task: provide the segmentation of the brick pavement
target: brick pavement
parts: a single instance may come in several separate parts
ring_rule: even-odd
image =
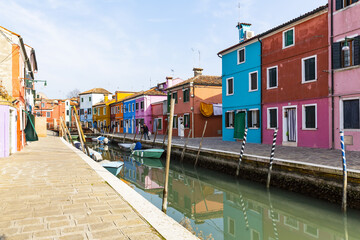
[[[32,143],[22,151],[6,158],[0,158],[0,238],[5,235],[6,240],[15,239],[57,239],[61,240],[82,239],[162,239],[156,231],[134,211],[132,207],[120,196],[91,168],[75,153],[62,143],[59,138],[50,136],[41,139],[37,142]]]
[[[277,145],[275,152],[275,158],[294,161],[298,162],[302,162],[342,168],[342,155],[340,150],[323,149],[299,147],[281,146]],[[214,137],[210,138],[204,138],[202,146],[204,148],[239,153],[241,146],[241,142],[236,142],[222,141],[221,137]],[[255,155],[265,157],[270,157],[271,145],[265,144],[256,144],[246,143],[244,155]],[[360,170],[360,152],[350,151],[346,151],[347,161],[347,165],[348,169]],[[198,148],[201,138],[189,139],[188,146]],[[172,143],[175,144],[183,145],[185,140],[174,135]],[[158,135],[156,141],[162,143],[163,139],[163,135]],[[127,133],[127,138],[133,139],[133,135]],[[122,137],[122,134],[117,134],[116,137]],[[151,136],[150,142],[152,142],[154,136]],[[141,136],[137,136],[137,140],[139,140]]]

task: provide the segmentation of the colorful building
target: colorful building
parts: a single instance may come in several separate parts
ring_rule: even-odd
[[[328,78],[328,9],[325,5],[268,31],[262,34],[260,38],[262,46],[261,52],[262,72],[262,128],[263,143],[272,144],[274,128],[278,128],[278,143],[282,145],[321,148],[331,148],[330,128],[330,104]]]
[[[153,131],[155,132],[157,129],[158,133],[159,134],[165,134],[168,126],[167,112],[168,108],[167,100],[165,100],[160,102],[154,103],[151,104],[152,117],[153,121]]]
[[[20,35],[0,26],[0,59],[2,59],[0,66],[0,104],[1,108],[0,125],[0,157],[5,157],[14,152],[22,150],[26,143],[25,129],[27,124],[27,116],[26,112],[32,113],[34,105],[34,82],[36,82],[34,74],[37,70],[37,63],[34,49],[24,43]]]
[[[108,132],[108,130],[109,132],[111,127],[110,116],[110,107],[109,105],[115,102],[115,99],[109,100],[108,101],[107,96],[105,96],[105,101],[102,101],[94,105],[93,106],[92,111],[93,109],[93,127],[99,130]]]
[[[234,141],[239,139],[243,139],[245,127],[248,129],[247,141],[253,143],[261,143],[261,80],[261,43],[257,35],[255,38],[250,30],[251,24],[245,23],[238,23],[239,35],[240,43],[232,46],[218,53],[222,60],[222,110],[223,114],[222,121],[222,132],[223,140],[228,141]]]
[[[80,115],[79,115],[81,123],[86,127],[91,127],[93,126],[93,122],[92,118],[93,114],[92,113],[92,106],[102,101],[106,101],[111,98],[111,93],[108,91],[102,88],[95,88],[90,90],[83,92],[79,94],[80,100]],[[107,97],[107,99],[104,98]]]
[[[133,95],[123,99],[123,123],[124,133],[135,133],[136,129],[135,116],[135,99],[133,99]]]
[[[40,99],[36,98],[35,101],[35,106],[34,111],[36,116],[41,117],[46,117],[47,127],[47,129],[58,130],[60,126],[60,120],[61,116],[64,120],[66,116],[66,100],[41,98]]]
[[[344,0],[329,0],[330,13],[329,20],[330,45],[329,48],[329,65],[331,69],[329,76],[329,81],[332,91],[332,101],[334,112],[332,112],[332,119],[334,124],[332,128],[332,137],[335,148],[340,148],[339,130],[343,130],[345,134],[345,142],[347,150],[360,151],[360,85],[359,81],[360,77],[360,22],[359,18],[360,14],[360,2],[353,0],[346,1]]]
[[[201,112],[200,106],[203,104],[213,105],[211,104],[218,104],[222,102],[222,81],[220,76],[208,76],[202,75],[202,68],[194,68],[194,77],[167,88],[168,99],[174,98],[175,100],[175,104],[173,124],[173,136],[179,136],[179,126],[181,121],[183,121],[184,127],[184,133],[186,137],[188,133],[192,129],[191,137],[201,137],[206,120],[207,122],[207,128],[204,137],[214,137],[222,135],[221,113],[214,115],[211,110],[209,116],[204,116]],[[170,103],[169,99],[168,104]]]
[[[110,104],[110,112],[111,110],[110,116],[111,126],[114,126],[114,132],[117,133],[123,133],[123,103],[122,101],[125,97],[130,96],[133,94],[134,94],[134,92],[120,91],[116,91],[115,94],[115,102]]]

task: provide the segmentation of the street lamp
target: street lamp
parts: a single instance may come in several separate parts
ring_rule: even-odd
[[[344,67],[346,67],[350,66],[350,48],[348,42],[347,37],[345,37],[345,41],[343,46],[342,48],[344,59]]]

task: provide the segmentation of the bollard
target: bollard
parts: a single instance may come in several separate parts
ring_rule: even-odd
[[[347,208],[347,168],[345,151],[344,136],[344,131],[340,131],[340,138],[342,154],[343,172],[343,189],[342,206],[342,211],[345,212],[346,212]]]
[[[248,129],[246,128],[245,127],[244,137],[242,143],[240,154],[239,161],[236,172],[236,176],[240,175],[239,174],[240,166],[242,162],[242,159],[245,147],[247,137],[247,133]]]
[[[277,128],[274,130],[273,141],[271,152],[269,166],[267,180],[267,188],[271,187],[270,186],[270,182],[272,166],[273,162],[275,149],[277,136],[278,129]]]
[[[203,140],[207,125],[207,121],[206,120],[204,127],[201,140],[200,142],[198,151],[195,163],[194,167],[195,166],[196,168],[198,160],[199,156],[202,146],[202,144]]]
[[[190,135],[192,131],[192,129],[190,129],[188,135],[188,136],[185,142],[184,147],[182,152],[180,161],[182,162],[184,157],[184,156],[187,146]]]

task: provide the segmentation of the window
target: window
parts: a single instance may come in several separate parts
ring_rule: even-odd
[[[184,128],[189,128],[190,126],[190,115],[188,114],[184,114]]]
[[[177,92],[173,92],[172,94],[172,98],[175,99],[175,104],[178,103],[177,94]]]
[[[106,124],[106,120],[104,120],[103,123],[104,125],[102,126],[106,127],[107,125]]]
[[[66,106],[70,105],[69,104],[69,102],[66,102]]]
[[[157,128],[158,130],[162,130],[162,118],[158,118],[157,121]]]
[[[247,117],[248,123],[248,128],[259,128],[260,125],[259,110],[255,109],[257,110],[249,110],[248,113]]]
[[[98,116],[100,116],[100,112],[101,110],[102,109],[98,108],[97,109]]]
[[[69,116],[69,110],[66,110],[66,115]]]
[[[258,72],[257,71],[249,73],[249,91],[254,91],[258,90]]]
[[[257,231],[253,229],[251,229],[251,240],[260,240],[260,233]]]
[[[120,121],[120,127],[123,128],[123,121]]]
[[[81,98],[81,102],[83,102],[83,100],[85,99]]]
[[[309,235],[313,237],[318,238],[319,236],[319,232],[318,228],[315,227],[307,224],[304,224],[304,232]]]
[[[270,129],[278,128],[278,115],[277,113],[278,109],[276,108],[268,108],[267,111],[268,111],[267,116],[268,121],[267,124],[267,128]]]
[[[276,66],[274,67],[267,68],[267,87],[268,89],[275,88],[278,86],[278,79],[277,81],[278,75],[277,71],[278,67]]]
[[[123,105],[124,111],[125,114],[126,112],[126,104]]]
[[[136,111],[138,111],[139,107],[139,103],[137,101],[136,103]]]
[[[316,129],[317,127],[317,122],[316,115],[317,117],[316,110],[316,106],[315,104],[313,105],[304,105],[303,108],[303,128],[306,129]]]
[[[103,107],[103,115],[106,115],[106,107]]]
[[[234,93],[234,79],[232,78],[228,78],[226,81],[226,95],[233,95]]]
[[[358,2],[358,0],[336,0],[336,10],[338,10],[346,7],[354,3]]]
[[[135,110],[134,103],[132,103],[132,112],[136,111]]]
[[[302,81],[303,83],[307,82],[316,81],[317,79],[317,57],[315,56],[310,56],[312,57],[304,58],[302,60]]]
[[[143,110],[144,108],[144,101],[140,102],[140,109]]]
[[[294,34],[295,34],[294,29],[294,28],[287,30],[283,32],[283,48],[285,48],[293,46],[295,41]]]
[[[80,115],[84,115],[84,109],[80,109]]]
[[[91,97],[89,97],[89,103],[91,101]]]
[[[333,43],[332,48],[333,68],[336,69],[348,67],[358,65],[360,64],[360,36],[358,36],[352,39],[350,38],[346,40],[347,43],[345,44],[345,40],[338,42]],[[348,48],[343,49],[346,44]]]
[[[45,108],[45,103],[41,103],[41,107],[44,108]]]
[[[229,217],[228,218],[228,233],[233,236],[235,236],[235,220]]]
[[[173,128],[176,129],[178,128],[178,118],[179,117],[175,116],[173,118]]]
[[[92,111],[91,110],[93,109],[89,108],[88,109],[88,114],[91,114]]]
[[[225,114],[225,127],[228,128],[233,128],[234,126],[234,111],[227,111]]]
[[[93,112],[96,116],[97,112],[97,108],[94,108],[93,111]]]
[[[294,218],[288,216],[284,216],[284,223],[285,225],[298,230],[299,228],[299,222]]]
[[[46,117],[49,118],[51,117],[51,112],[46,112]]]
[[[360,129],[359,112],[360,114],[359,107],[359,99],[354,99],[350,100],[344,100],[343,103],[343,128],[346,129]]]
[[[245,48],[241,48],[243,49],[239,49],[237,52],[238,58],[238,64],[244,63],[245,61]]]
[[[189,102],[190,98],[190,89],[184,89],[183,92],[183,102]]]

